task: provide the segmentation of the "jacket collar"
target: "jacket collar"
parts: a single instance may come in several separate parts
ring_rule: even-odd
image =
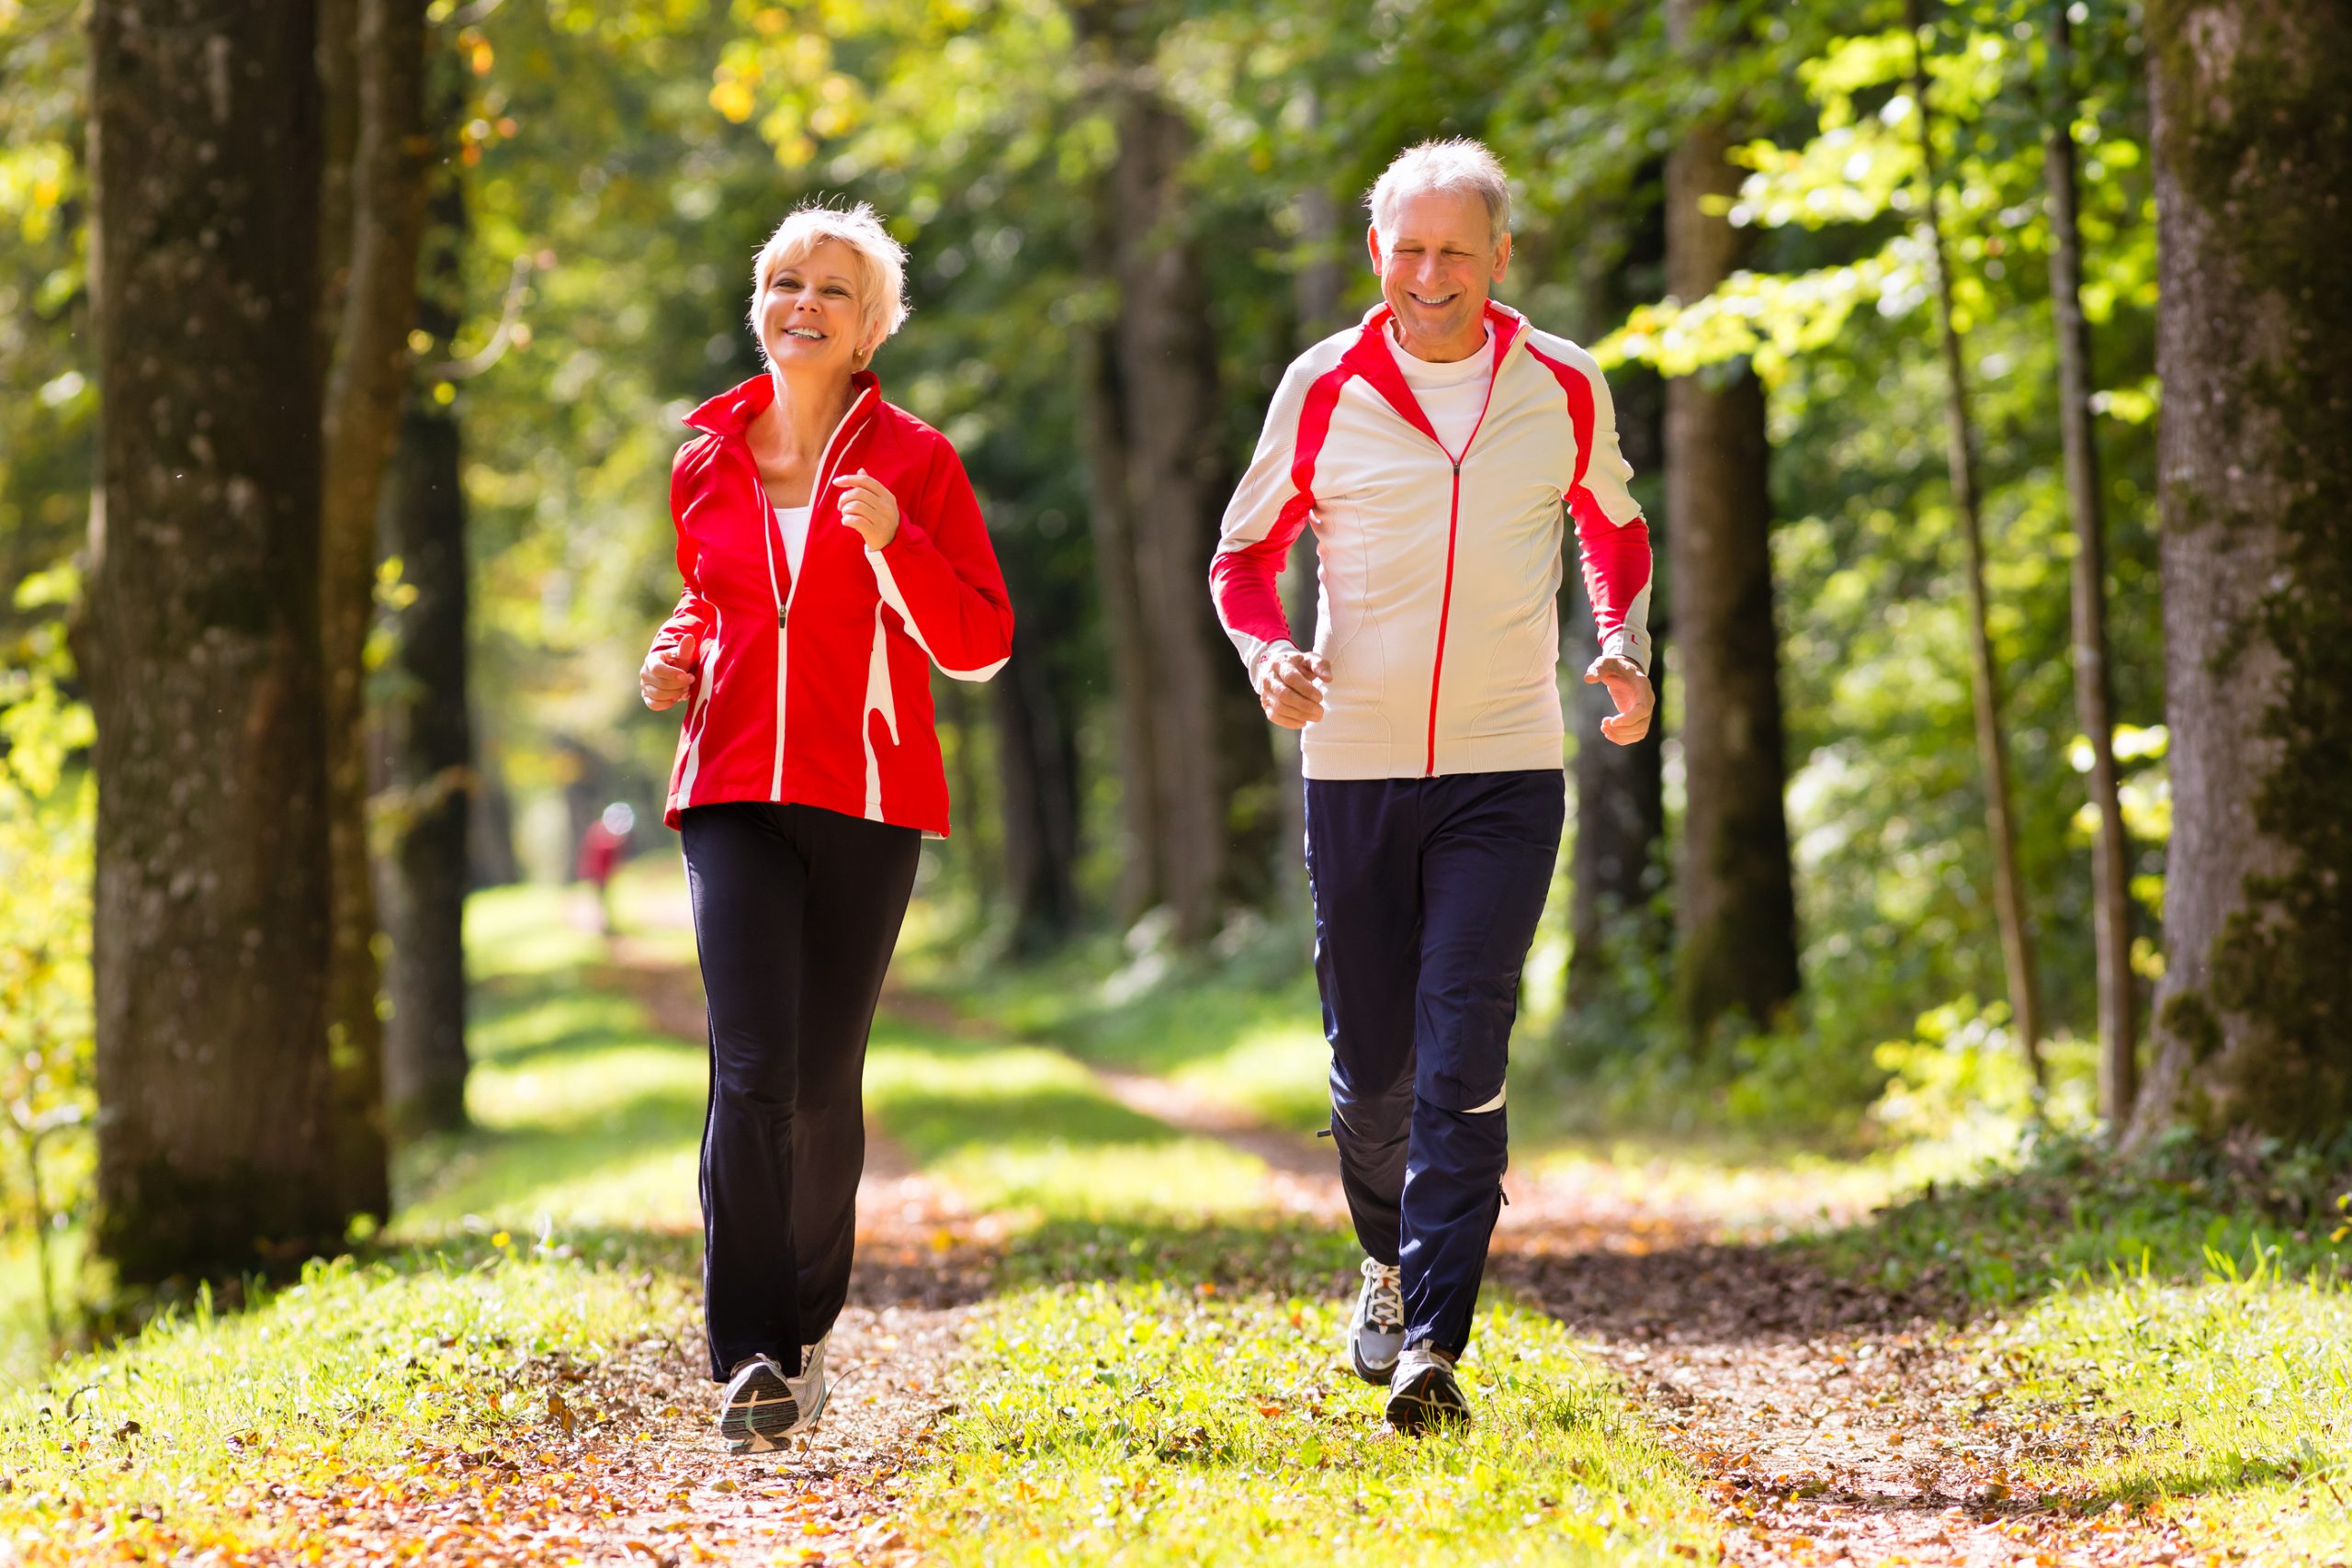
[[[690,427],[718,436],[741,436],[750,423],[775,401],[775,387],[771,376],[763,372],[731,389],[709,399],[685,416],[684,423]],[[846,417],[852,421],[862,417],[879,402],[878,378],[870,369],[855,372],[852,377],[853,400]]]
[[[1394,310],[1384,301],[1365,315],[1355,342],[1342,354],[1340,364],[1361,376],[1410,424],[1435,441],[1435,434],[1406,380],[1385,338]],[[1489,299],[1485,306],[1484,318],[1492,331],[1492,374],[1498,375],[1506,357],[1523,337],[1527,322],[1521,313]]]

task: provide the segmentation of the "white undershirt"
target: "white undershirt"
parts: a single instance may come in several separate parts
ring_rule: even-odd
[[[790,507],[778,506],[775,509],[784,541],[788,570],[794,579],[799,575],[812,510],[810,506]]]
[[[1392,332],[1383,332],[1383,336],[1434,432],[1450,455],[1459,457],[1471,437],[1486,405],[1492,367],[1492,333],[1489,327],[1485,345],[1463,360],[1442,363],[1426,362],[1409,355],[1397,344]]]

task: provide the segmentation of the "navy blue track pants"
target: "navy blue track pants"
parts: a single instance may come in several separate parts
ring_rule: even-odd
[[[1316,921],[1316,964],[1331,1061],[1332,1128],[1352,1221],[1366,1254],[1400,1268],[1408,1346],[1428,1344],[1457,1357],[1466,1345],[1508,1159],[1504,1083],[1521,970],[1550,888],[1565,818],[1565,773],[1561,769],[1408,779],[1306,781],[1306,854]]]
[[[865,1145],[861,1081],[868,1034],[915,876],[922,835],[914,829],[873,822],[797,803],[738,802],[691,807],[680,820],[709,1023],[710,1087],[699,1174],[706,1235],[704,1278],[711,1378],[723,1382],[740,1361],[764,1353],[797,1373],[802,1348],[830,1330],[847,1296]]]

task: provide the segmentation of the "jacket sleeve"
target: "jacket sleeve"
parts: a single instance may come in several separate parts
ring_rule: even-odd
[[[1226,510],[1208,576],[1218,619],[1254,679],[1261,658],[1271,650],[1292,644],[1291,632],[1276,582],[1292,546],[1313,514],[1313,467],[1337,392],[1336,377],[1317,375],[1303,359],[1291,365],[1275,393],[1252,458]]]
[[[1582,557],[1582,571],[1603,656],[1623,656],[1647,673],[1652,660],[1652,642],[1647,625],[1653,566],[1648,531],[1639,505],[1626,486],[1634,472],[1621,453],[1611,395],[1600,370],[1588,357],[1581,366],[1591,387],[1591,421],[1577,457],[1577,472],[1566,497]]]
[[[937,441],[914,508],[903,506],[897,534],[882,550],[865,550],[883,599],[905,622],[910,634],[943,673],[958,680],[986,682],[1006,663],[1012,650],[1014,615],[976,497],[958,457],[944,437]]]
[[[698,584],[699,555],[691,546],[682,519],[686,470],[697,443],[688,442],[674,459],[671,492],[673,521],[677,536],[674,558],[684,586],[676,605],[652,639],[651,651],[674,653],[689,637],[695,641],[695,682],[699,682],[716,618]]]

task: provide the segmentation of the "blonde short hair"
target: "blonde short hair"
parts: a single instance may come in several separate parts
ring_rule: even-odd
[[[1510,230],[1510,202],[1508,180],[1500,163],[1484,144],[1468,137],[1425,141],[1398,153],[1365,197],[1374,230],[1385,236],[1393,232],[1400,203],[1408,197],[1434,191],[1476,194],[1485,202],[1490,223],[1490,242],[1499,242]]]
[[[752,318],[756,341],[758,300],[776,269],[804,262],[824,241],[839,241],[852,252],[858,278],[863,338],[872,338],[876,346],[898,330],[910,311],[904,299],[906,253],[871,206],[862,201],[845,209],[809,201],[786,218],[758,253],[754,265]]]

